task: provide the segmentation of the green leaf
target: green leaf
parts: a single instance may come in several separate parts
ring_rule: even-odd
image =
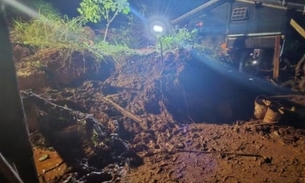
[[[80,4],[80,6],[77,10],[84,18],[86,20],[89,22],[96,23],[100,22],[101,20],[105,20],[108,22],[105,24],[109,25],[114,18],[119,14],[117,13],[122,13],[126,15],[130,12],[130,9],[129,4],[127,0],[83,0]]]

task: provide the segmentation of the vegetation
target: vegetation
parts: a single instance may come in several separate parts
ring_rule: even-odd
[[[178,48],[186,48],[192,47],[196,39],[197,31],[194,29],[193,31],[189,31],[185,28],[172,28],[167,34],[160,37],[159,46],[162,41],[162,44],[164,51],[170,50]]]
[[[147,46],[147,40],[144,35],[145,35],[145,30],[143,27],[141,20],[140,20],[136,17],[132,15],[128,16],[128,21],[124,24],[119,26],[121,27],[117,28],[114,28],[110,29],[109,34],[107,41],[110,43],[125,45],[133,49],[142,48],[146,46]]]
[[[129,3],[125,0],[83,0],[80,4],[80,8],[78,8],[78,12],[83,16],[84,16],[85,20],[91,22],[96,23],[100,21],[102,19],[106,20],[106,27],[103,40],[106,41],[109,28],[110,25],[117,16],[119,13],[128,14],[130,11]]]
[[[111,32],[112,33],[111,37],[108,41],[112,43],[123,44],[128,46],[128,47],[133,49],[142,48],[148,45],[148,41],[146,37],[145,36],[145,29],[143,25],[143,16],[144,18],[147,11],[147,8],[145,4],[137,3],[137,6],[139,10],[138,15],[128,15],[127,18],[129,20],[125,21],[124,20],[124,24],[121,24],[119,28],[113,28]]]
[[[38,50],[48,48],[56,49],[61,51],[61,55],[68,61],[73,52],[78,52],[82,54],[90,54],[98,61],[102,60],[105,56],[117,57],[125,53],[132,53],[130,48],[139,48],[145,46],[144,30],[139,18],[129,15],[127,23],[120,27],[111,29],[112,34],[106,42],[109,26],[119,13],[128,14],[130,10],[127,0],[83,0],[80,4],[79,12],[81,16],[73,18],[62,16],[54,9],[52,5],[41,0],[35,0],[33,4],[39,13],[39,17],[26,22],[19,19],[15,20],[11,33],[11,40],[16,43],[30,46]],[[182,29],[174,28],[158,39],[160,40],[156,46],[160,48],[160,42],[162,42],[164,51],[171,50],[177,48],[188,48],[195,45],[197,32],[195,31],[189,31],[183,27]],[[84,25],[89,22],[98,22],[100,21],[106,21],[106,29],[104,35],[95,35],[95,32],[89,27]]]
[[[64,52],[71,55],[71,52],[89,53],[97,60],[101,60],[104,56],[113,55],[117,55],[118,52],[128,52],[130,51],[128,47],[121,45],[110,45],[99,37],[95,35],[94,31],[90,28],[84,25],[86,21],[84,17],[69,18],[66,16],[61,17],[59,13],[49,4],[44,2],[40,4],[37,4],[39,11],[39,17],[26,22],[21,20],[15,20],[11,35],[12,42],[27,45],[34,47],[38,49],[50,48],[54,48],[60,50],[70,50],[70,52]]]

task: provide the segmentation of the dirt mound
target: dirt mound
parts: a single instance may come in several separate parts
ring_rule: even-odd
[[[50,87],[55,88],[67,86],[76,86],[82,83],[83,81],[97,77],[102,80],[108,77],[114,68],[113,62],[99,62],[94,59],[89,53],[80,53],[76,51],[65,49],[57,50],[59,49],[50,49],[48,48],[40,50],[34,54],[30,54],[30,52],[28,48],[17,45],[14,48],[15,60],[20,89],[40,89],[44,87]]]
[[[234,120],[249,118],[253,111],[253,106],[254,96],[258,93],[252,91],[245,86],[243,86],[219,71],[215,70],[206,64],[205,61],[198,58],[191,52],[186,50],[180,49],[173,52],[166,53],[162,62],[160,55],[156,53],[149,54],[145,56],[141,55],[129,57],[125,64],[119,66],[114,74],[107,79],[103,88],[103,93],[110,96],[122,106],[136,114],[143,114],[144,112],[150,114],[160,114],[165,112],[176,121],[181,122],[230,122]]]
[[[231,77],[232,73],[228,73],[229,69],[224,67],[216,61],[212,61],[206,58],[200,57],[192,50],[179,49],[164,54],[164,59],[162,60],[160,54],[156,52],[147,52],[140,54],[135,54],[127,57],[126,60],[115,65],[111,58],[105,58],[105,62],[97,63],[90,55],[66,50],[47,49],[41,50],[35,54],[22,58],[17,55],[29,55],[28,49],[23,50],[16,46],[15,50],[18,60],[16,60],[17,72],[19,83],[21,89],[40,89],[44,87],[58,88],[61,87],[78,86],[85,80],[103,81],[101,90],[104,95],[109,97],[122,107],[136,115],[157,115],[162,114],[172,120],[184,123],[193,122],[208,122],[229,123],[236,120],[244,119],[248,119],[252,116],[253,110],[253,102],[256,95],[261,94],[260,91],[254,91],[243,83],[240,83]],[[221,68],[220,70],[211,67],[209,61]]]
[[[191,122],[212,122],[217,123],[228,122],[238,119],[248,119],[252,116],[254,99],[261,90],[255,91],[243,80],[237,78],[233,71],[204,57],[199,57],[196,52],[184,50],[175,50],[164,55],[163,61],[158,53],[154,52],[129,56],[106,75],[84,82],[77,87],[65,88],[45,88],[38,96],[28,92],[22,92],[28,118],[33,131],[38,131],[46,138],[46,142],[42,142],[41,134],[32,137],[35,147],[44,148],[51,146],[57,151],[69,168],[65,173],[47,171],[46,177],[59,177],[49,182],[86,182],[90,183],[106,181],[113,182],[119,181],[124,182],[245,182],[304,182],[303,172],[305,161],[303,155],[305,145],[304,130],[298,130],[292,127],[264,124],[259,121],[239,122],[233,125],[197,124],[184,124]],[[87,123],[87,119],[96,119],[95,123]],[[290,175],[296,175],[292,179]]]

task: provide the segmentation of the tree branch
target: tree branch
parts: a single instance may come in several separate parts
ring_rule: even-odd
[[[112,18],[111,18],[109,22],[108,20],[108,24],[110,24],[118,14],[118,9],[117,9],[114,14]]]

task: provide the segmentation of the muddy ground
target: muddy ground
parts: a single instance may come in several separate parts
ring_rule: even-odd
[[[38,65],[29,64],[29,60],[21,58],[35,58],[30,51],[18,48],[18,53],[27,55],[20,57],[15,56],[20,86],[30,129],[38,172],[42,181],[51,183],[62,182],[82,182],[91,183],[108,182],[149,183],[181,182],[185,183],[220,182],[254,182],[294,183],[305,182],[305,135],[302,107],[305,103],[303,95],[294,95],[287,98],[289,102],[280,98],[275,101],[282,103],[288,108],[293,107],[297,110],[287,112],[277,124],[267,124],[253,118],[254,100],[260,94],[270,95],[287,94],[287,90],[273,86],[257,78],[239,74],[233,70],[206,57],[193,50],[177,50],[165,54],[163,62],[158,52],[144,50],[129,56],[115,64],[110,60],[98,66],[84,67],[80,59],[67,66],[56,60],[57,50],[45,50],[42,64]],[[87,65],[91,62],[89,57]],[[32,89],[33,93],[27,89]]]

